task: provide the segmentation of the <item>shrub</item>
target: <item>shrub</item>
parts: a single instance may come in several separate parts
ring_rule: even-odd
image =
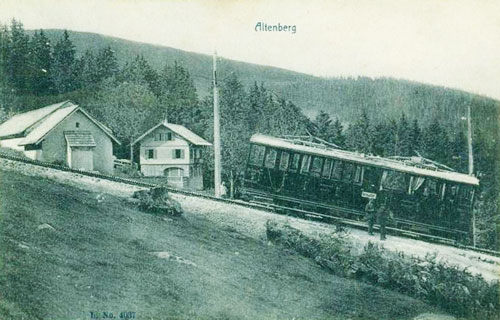
[[[118,167],[113,170],[116,175],[125,177],[132,178],[142,177],[144,175],[137,169],[139,168],[135,165],[123,165],[125,166]]]
[[[180,203],[170,197],[166,188],[162,187],[158,187],[156,188],[152,188],[148,190],[143,190],[135,192],[133,196],[134,198],[138,199],[138,205],[141,210],[152,213],[159,214],[164,214],[174,216],[180,216],[182,213],[182,208]]]
[[[489,283],[480,275],[473,275],[467,270],[437,260],[435,255],[427,255],[424,259],[408,256],[401,252],[391,252],[371,242],[364,247],[360,254],[353,254],[352,245],[345,233],[339,232],[329,235],[324,235],[317,239],[309,238],[299,231],[287,225],[281,225],[270,220],[266,224],[267,237],[270,241],[280,244],[314,260],[318,264],[335,274],[346,277],[352,277],[365,282],[400,292],[429,302],[460,316],[488,319],[500,319],[500,303],[499,282]]]

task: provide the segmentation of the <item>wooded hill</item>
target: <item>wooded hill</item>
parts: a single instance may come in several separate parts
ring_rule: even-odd
[[[403,80],[384,78],[374,79],[362,77],[354,78],[322,78],[278,68],[247,63],[233,60],[221,59],[218,63],[218,72],[221,80],[235,72],[242,84],[247,87],[255,83],[265,82],[266,87],[282,97],[292,101],[308,116],[316,116],[322,109],[334,117],[339,117],[344,123],[352,121],[358,117],[362,109],[366,110],[369,116],[375,120],[398,117],[404,112],[410,119],[417,118],[425,122],[429,119],[437,118],[440,122],[454,127],[461,124],[460,118],[465,116],[467,104],[473,105],[473,119],[480,119],[477,124],[491,130],[497,121],[500,102],[489,98],[472,94],[462,91]],[[154,69],[161,69],[167,61],[176,61],[188,70],[200,96],[204,96],[209,92],[212,69],[212,56],[190,52],[168,47],[142,43],[91,33],[67,31],[76,49],[77,55],[82,54],[88,49],[96,51],[110,46],[115,51],[117,60],[120,65],[133,59],[138,55],[142,55]],[[44,30],[51,42],[55,43],[62,33],[62,30]]]

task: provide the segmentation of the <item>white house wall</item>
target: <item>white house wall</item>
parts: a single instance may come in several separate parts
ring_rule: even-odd
[[[179,136],[173,133],[164,127],[159,127],[151,133],[140,142],[140,161],[142,173],[147,176],[161,176],[166,168],[178,167],[184,170],[184,176],[189,176],[190,164],[192,164],[192,159],[190,159],[190,152],[189,143]],[[154,138],[156,134],[160,133],[164,134],[170,132],[172,133],[173,139],[169,141],[155,141]],[[182,159],[175,159],[172,154],[175,149],[183,150],[184,156]],[[156,155],[155,159],[146,159],[146,151],[154,148]]]
[[[93,149],[93,168],[98,171],[109,174],[113,172],[113,148],[112,141],[106,133],[80,111],[77,111],[58,124],[44,139],[42,143],[42,156],[44,161],[62,161],[68,164],[67,145],[64,135],[64,131],[90,131],[95,140],[97,146]],[[80,124],[76,128],[76,123]]]
[[[42,158],[42,150],[32,150],[26,151],[24,147],[25,146],[19,146],[18,144],[22,139],[23,141],[24,137],[22,138],[15,138],[11,139],[3,140],[0,141],[0,146],[2,147],[9,148],[15,150],[24,152],[24,155],[29,158],[33,160],[41,160]]]

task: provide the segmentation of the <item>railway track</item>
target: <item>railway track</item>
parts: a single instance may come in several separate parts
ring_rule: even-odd
[[[167,187],[168,191],[173,193],[187,196],[196,197],[243,207],[267,211],[274,213],[280,213],[287,212],[303,218],[317,220],[343,226],[360,229],[366,229],[367,227],[365,223],[355,220],[327,215],[312,211],[290,207],[282,206],[270,203],[256,201],[252,202],[247,202],[239,200],[222,199],[205,193],[185,190],[171,187]],[[53,164],[0,153],[0,159],[4,159],[57,170],[61,171],[70,172],[82,175],[135,186],[150,188],[158,187],[161,185],[143,182],[131,179],[125,178],[93,172],[80,170]],[[448,239],[411,231],[388,227],[388,231],[392,234],[410,238],[414,238],[427,241],[428,242],[442,244],[462,249],[490,255],[500,257],[500,251],[495,251],[461,244]]]

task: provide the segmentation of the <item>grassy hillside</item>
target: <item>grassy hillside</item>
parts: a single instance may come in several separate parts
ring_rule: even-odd
[[[452,126],[460,125],[460,118],[464,116],[467,104],[473,105],[473,117],[482,120],[487,119],[489,127],[498,120],[499,101],[455,90],[396,79],[344,78],[325,79],[283,69],[223,59],[218,65],[219,74],[222,79],[234,71],[246,86],[262,82],[280,96],[291,100],[301,108],[307,116],[313,116],[320,110],[324,110],[335,116],[339,116],[343,122],[349,122],[359,116],[361,109],[365,109],[376,119],[384,119],[388,117],[399,117],[402,111],[406,112],[410,117],[425,121],[435,117]],[[81,53],[88,49],[98,49],[109,45],[113,48],[120,63],[133,59],[136,55],[141,54],[156,68],[161,68],[167,63],[171,64],[176,60],[186,66],[193,78],[198,92],[201,96],[205,95],[210,87],[212,56],[189,52],[167,47],[140,43],[96,34],[79,32],[70,32],[70,37],[77,49],[77,53]],[[61,36],[62,30],[45,30],[54,43]],[[489,116],[493,112],[493,119]]]
[[[112,312],[117,319],[120,312],[135,312],[137,319],[193,318],[216,319],[267,319],[271,318],[336,319],[409,319],[422,312],[434,311],[428,305],[411,298],[354,281],[340,278],[324,271],[312,261],[290,252],[283,252],[279,248],[248,238],[232,229],[218,229],[208,220],[186,214],[184,218],[166,219],[137,211],[127,206],[122,199],[107,196],[104,202],[98,204],[95,194],[42,179],[35,179],[13,172],[2,171],[0,189],[0,319],[89,319],[91,311],[98,313]],[[41,228],[46,223],[56,229]],[[164,252],[160,257],[151,253]]]

